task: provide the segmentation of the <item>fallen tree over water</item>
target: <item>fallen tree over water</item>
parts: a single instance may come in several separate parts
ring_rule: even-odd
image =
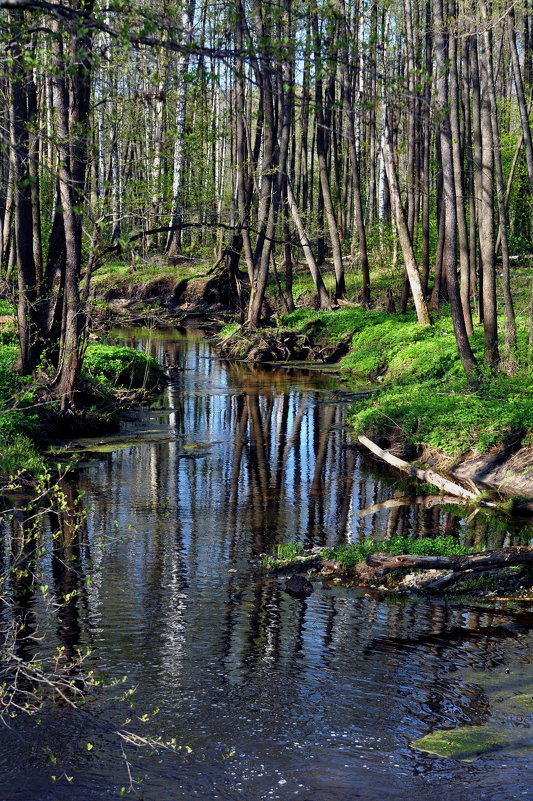
[[[432,484],[450,495],[462,498],[466,500],[477,500],[481,505],[488,506],[495,506],[495,504],[481,499],[479,490],[472,491],[461,486],[456,483],[451,481],[432,470],[419,468],[414,465],[409,463],[389,452],[384,450],[367,437],[360,434],[357,438],[362,445],[388,464],[417,479]]]

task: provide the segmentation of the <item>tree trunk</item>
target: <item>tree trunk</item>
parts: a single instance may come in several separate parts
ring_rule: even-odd
[[[472,385],[477,384],[477,363],[469,342],[462,306],[456,266],[456,198],[449,109],[447,52],[442,0],[433,0],[435,61],[437,80],[437,90],[439,129],[441,152],[443,194],[442,212],[444,216],[445,233],[443,259],[443,266],[446,277],[454,330],[459,354],[468,382]]]
[[[420,276],[413,249],[404,210],[401,203],[400,193],[390,141],[390,133],[388,123],[386,123],[385,132],[382,149],[384,162],[391,199],[391,203],[402,250],[403,257],[411,288],[419,325],[431,325],[431,320],[422,288]]]
[[[183,176],[184,144],[186,124],[187,86],[185,81],[189,60],[189,55],[181,53],[176,57],[175,78],[174,83],[176,91],[175,132],[173,163],[172,205],[170,224],[174,229],[169,232],[166,245],[166,256],[171,257],[176,257],[181,247],[181,227],[183,216]],[[192,21],[194,14],[194,4],[189,3],[183,3],[180,13],[180,22],[184,44],[190,44],[192,37]]]
[[[480,250],[483,273],[482,282],[484,337],[484,351],[485,363],[488,367],[496,368],[499,361],[497,321],[494,223],[494,169],[493,136],[491,118],[490,97],[489,64],[490,55],[485,45],[482,49],[481,68],[481,107],[480,112],[481,134],[481,189],[479,217]]]
[[[315,82],[316,122],[317,127],[316,134],[316,145],[319,173],[320,186],[328,226],[334,266],[336,283],[335,298],[342,298],[345,293],[345,281],[341,245],[333,203],[328,170],[326,144],[326,126],[324,115],[322,68],[321,42],[318,24],[318,16],[314,0],[313,1],[312,16],[315,64]]]

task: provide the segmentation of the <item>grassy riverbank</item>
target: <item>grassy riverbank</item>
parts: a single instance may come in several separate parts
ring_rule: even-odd
[[[59,413],[59,403],[50,390],[54,371],[43,358],[41,368],[34,377],[22,377],[13,370],[19,353],[15,329],[14,308],[2,300],[1,314],[0,325],[0,476],[10,479],[18,475],[36,479],[50,471],[50,465],[42,450],[42,442],[73,433],[91,433],[117,429],[118,421],[118,405],[132,398],[137,393],[157,386],[162,376],[160,367],[155,360],[132,348],[94,343],[89,344],[85,355],[82,381],[78,395],[78,413],[67,420]]]
[[[533,579],[533,568],[527,562],[501,566],[490,565],[476,572],[468,568],[468,559],[487,552],[483,545],[467,546],[451,535],[418,538],[396,535],[388,539],[377,541],[367,539],[355,542],[344,542],[334,547],[317,547],[306,551],[300,543],[279,544],[274,554],[263,556],[262,565],[265,570],[278,574],[305,573],[310,577],[341,580],[351,583],[355,582],[358,586],[403,593],[407,592],[430,591],[480,595],[487,597],[503,592],[512,594],[513,598],[529,597]],[[417,561],[417,557],[429,557],[428,562],[450,562],[455,557],[464,558],[466,563],[462,566],[433,568],[426,564],[425,568],[413,568],[411,563]],[[389,569],[385,575],[373,565],[375,556],[381,565],[383,560],[395,560],[396,569]],[[524,529],[521,539],[527,546],[530,533]],[[491,551],[488,555],[495,563],[497,555],[503,551]]]
[[[467,385],[458,355],[450,317],[441,315],[430,328],[419,327],[413,315],[394,316],[355,308],[329,312],[297,311],[281,320],[283,327],[307,334],[312,341],[334,344],[351,336],[347,353],[339,364],[342,374],[358,386],[368,380],[379,390],[354,404],[350,421],[356,432],[403,446],[407,452],[427,448],[435,449],[452,458],[470,454],[485,454],[492,448],[504,445],[529,446],[533,444],[533,377],[528,367],[511,375],[483,373],[478,391],[473,392]],[[517,318],[520,364],[527,364],[527,319]],[[483,332],[479,325],[471,339],[478,361],[482,364]]]

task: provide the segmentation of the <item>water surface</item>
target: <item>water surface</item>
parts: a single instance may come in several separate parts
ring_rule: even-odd
[[[470,764],[425,754],[409,744],[432,730],[490,723],[515,730],[521,745],[528,736],[529,715],[509,712],[504,700],[513,694],[533,691],[531,609],[437,598],[388,598],[382,593],[317,581],[311,597],[299,601],[284,593],[282,578],[261,573],[256,559],[280,542],[298,540],[307,546],[401,533],[419,537],[449,532],[466,544],[483,543],[495,547],[519,541],[525,529],[481,514],[466,522],[457,507],[425,504],[399,479],[360,455],[348,436],[343,420],[351,398],[334,377],[276,369],[255,369],[218,360],[205,340],[193,332],[156,335],[145,332],[121,332],[124,341],[151,352],[169,368],[172,383],[152,407],[127,411],[116,450],[96,453],[104,438],[87,443],[82,468],[65,488],[70,504],[79,493],[86,520],[69,544],[76,556],[76,571],[54,551],[47,552],[38,577],[61,597],[73,589],[81,591],[55,615],[46,610],[36,585],[24,599],[34,626],[70,651],[90,645],[94,666],[111,680],[128,676],[123,685],[103,690],[81,716],[64,708],[42,713],[41,722],[18,719],[0,730],[1,801],[57,801],[114,798],[133,781],[138,797],[148,801],[230,800],[341,801],[409,798],[420,801],[439,795],[444,800],[533,798],[530,752],[522,747],[487,754]],[[129,717],[132,731],[180,743],[181,751],[155,753],[122,745],[112,731]],[[127,687],[136,687],[132,711],[119,698]]]

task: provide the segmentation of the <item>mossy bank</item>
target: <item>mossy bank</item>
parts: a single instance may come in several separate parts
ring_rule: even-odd
[[[376,389],[355,401],[348,419],[356,434],[362,433],[405,458],[421,460],[463,479],[470,479],[507,495],[533,497],[533,378],[529,365],[527,316],[517,317],[518,363],[525,366],[511,374],[482,371],[478,388],[474,391],[467,384],[458,354],[451,318],[442,313],[429,328],[418,325],[413,314],[395,315],[355,307],[323,312],[301,309],[276,320],[276,326],[260,331],[254,339],[237,324],[225,326],[219,336],[220,346],[227,355],[264,360],[311,359],[326,362],[336,360],[341,379],[355,389]],[[482,364],[483,332],[479,326],[471,338],[473,348]]]
[[[110,432],[118,428],[120,407],[161,386],[164,376],[157,362],[143,353],[127,347],[94,343],[88,345],[85,353],[83,374],[76,396],[76,413],[62,414],[52,389],[54,373],[53,367],[43,358],[38,372],[32,377],[19,375],[14,368],[18,355],[13,313],[14,309],[4,302],[2,320],[0,324],[0,476],[7,480],[16,476],[30,480],[48,473],[53,467],[46,455],[46,448],[56,439],[74,435]]]

